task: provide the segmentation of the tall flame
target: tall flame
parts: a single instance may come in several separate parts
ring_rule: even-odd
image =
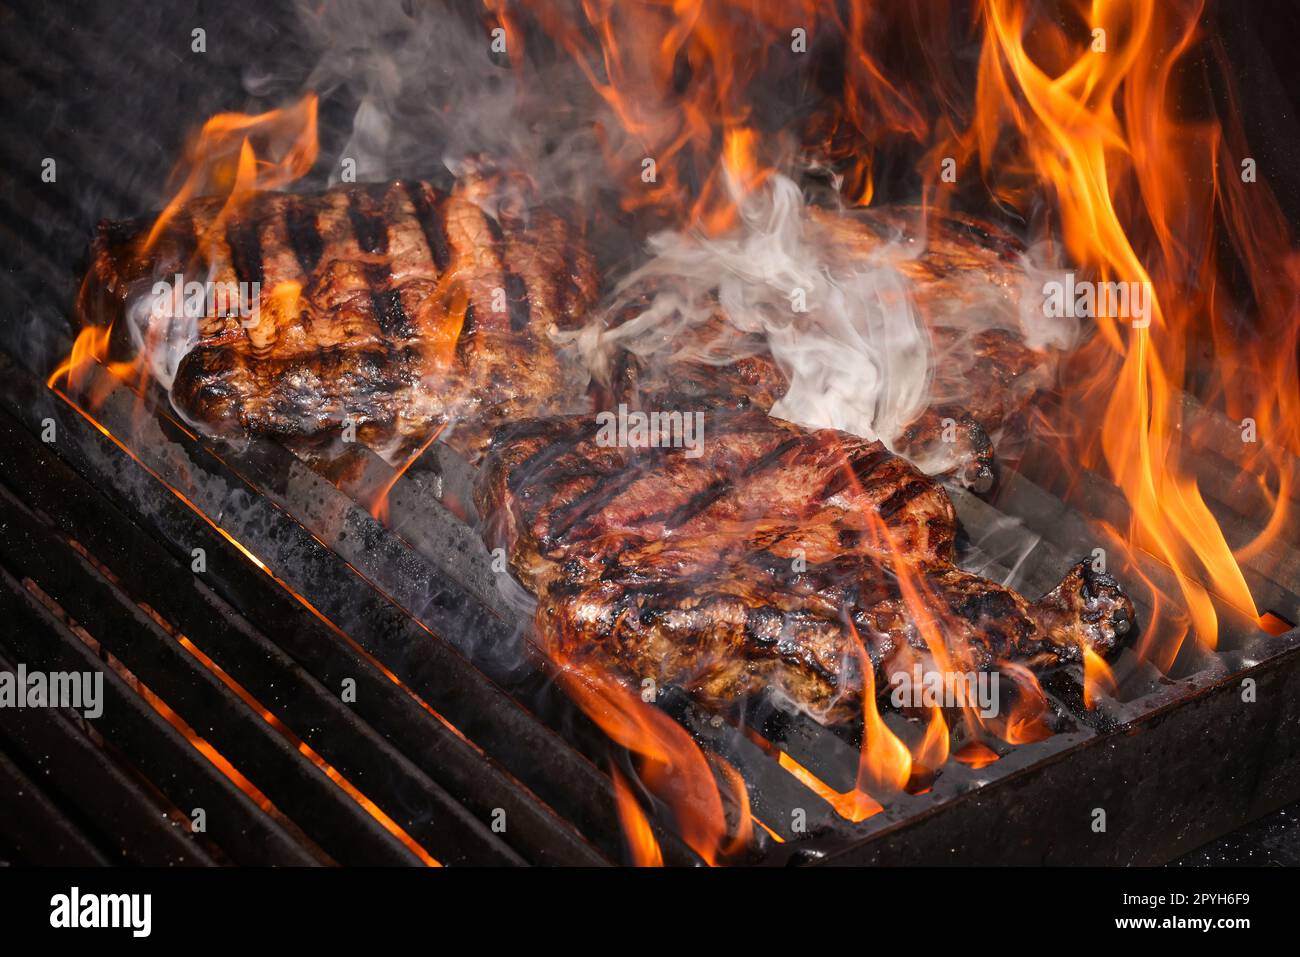
[[[1295,254],[1288,255],[1285,284],[1275,279],[1243,213],[1255,209],[1285,250],[1291,245],[1265,187],[1250,195],[1236,174],[1238,161],[1217,121],[1182,119],[1177,71],[1196,44],[1202,3],[1104,0],[1076,4],[1068,28],[1012,0],[984,0],[985,34],[973,122],[963,134],[935,151],[978,156],[986,177],[1005,202],[1022,205],[1034,186],[1049,189],[1059,216],[1061,237],[1071,260],[1099,280],[1149,284],[1152,291],[1149,325],[1098,314],[1098,333],[1073,368],[1092,372],[1071,385],[1064,407],[1078,409],[1071,444],[1086,466],[1104,471],[1123,492],[1132,511],[1126,540],[1162,560],[1173,571],[1193,634],[1213,648],[1220,628],[1210,592],[1253,617],[1260,616],[1233,551],[1199,487],[1183,398],[1192,347],[1210,335],[1218,342],[1216,391],[1231,415],[1269,423],[1271,434],[1254,458],[1275,460],[1278,485],[1269,490],[1280,512],[1294,477],[1280,456],[1296,446],[1295,408],[1297,404]],[[1216,209],[1223,217],[1259,292],[1262,319],[1281,340],[1227,334],[1226,301],[1215,258]],[[1184,636],[1182,631],[1155,644],[1150,629],[1142,651],[1164,670],[1172,664]],[[1275,387],[1276,394],[1251,395],[1258,374]],[[1276,512],[1261,540],[1275,535],[1281,519]],[[1259,539],[1241,550],[1247,556],[1263,546]]]
[[[215,233],[254,191],[279,189],[299,179],[311,170],[318,155],[317,120],[317,96],[310,93],[291,106],[258,114],[220,113],[210,118],[187,149],[185,157],[174,175],[181,178],[180,185],[144,240],[144,250],[150,249],[180,208],[192,198],[207,195],[225,195],[225,203],[209,228]]]
[[[879,6],[860,0],[838,5],[813,0],[643,0],[635,4],[595,0],[580,5],[586,24],[564,17],[564,6],[546,0],[522,0],[544,30],[568,53],[608,108],[619,129],[605,131],[607,161],[627,186],[621,196],[624,209],[657,211],[663,219],[715,234],[735,225],[736,201],[727,174],[737,169],[738,149],[745,152],[755,185],[765,171],[791,159],[808,135],[825,141],[826,155],[836,160],[854,201],[864,204],[872,197],[873,145],[890,136],[921,141],[930,128],[907,90],[888,76],[870,42],[882,27]],[[842,88],[795,119],[789,130],[757,129],[756,89],[763,77],[792,73],[819,55],[815,47],[828,38],[843,42],[845,73]],[[499,0],[485,0],[485,6],[495,14]],[[849,147],[846,134],[857,134]]]
[[[664,863],[661,849],[645,814],[641,809],[626,777],[615,767],[611,767],[611,777],[614,785],[616,805],[620,821],[627,839],[633,864],[640,867],[662,867]]]

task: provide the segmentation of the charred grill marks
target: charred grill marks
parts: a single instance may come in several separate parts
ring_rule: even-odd
[[[154,248],[139,255],[140,241],[151,225],[142,220],[101,226],[82,309],[98,325],[121,318],[131,294],[199,257],[224,280],[300,283],[296,308],[262,309],[258,326],[236,337],[229,322],[204,324],[195,347],[181,360],[172,389],[173,399],[190,420],[222,435],[260,433],[310,440],[329,436],[344,413],[369,424],[359,440],[392,459],[409,453],[440,423],[457,420],[446,440],[473,459],[482,453],[492,429],[503,420],[571,408],[576,404],[558,385],[566,379],[556,347],[532,333],[533,322],[565,321],[570,327],[583,318],[554,315],[558,271],[569,253],[559,238],[571,235],[553,214],[539,206],[520,219],[536,234],[513,223],[480,222],[481,206],[502,184],[494,177],[469,177],[447,194],[421,182],[339,187],[315,194],[256,193],[223,217],[222,204],[207,197],[186,202],[165,227]],[[508,291],[509,316],[485,316],[490,291],[499,286]],[[457,313],[461,299],[440,282],[452,269],[469,302],[463,316]],[[499,255],[504,249],[519,260],[506,270]],[[568,307],[585,311],[590,302],[579,298]],[[447,362],[454,338],[456,361]]]
[[[263,266],[260,239],[256,222],[248,219],[237,219],[228,224],[225,231],[225,236],[231,257],[231,264],[238,282],[250,284],[255,282],[260,286],[263,280]]]
[[[289,202],[284,203],[285,226],[290,245],[304,274],[310,275],[320,260],[325,245],[318,228],[318,205],[314,202],[308,201],[299,203]]]
[[[883,501],[878,508],[878,514],[886,520],[892,517],[918,496],[925,493],[930,486],[928,481],[915,480],[904,484]]]
[[[402,305],[400,288],[382,288],[389,277],[387,267],[377,266],[367,270],[371,284],[372,294],[372,303],[377,321],[384,336],[389,339],[409,339],[415,335],[415,331]]]
[[[472,300],[467,298],[464,309],[464,313],[459,336],[456,345],[456,353],[458,361],[463,365],[468,365],[472,358],[476,336],[477,322],[476,312]]]
[[[357,190],[347,194],[347,210],[358,245],[363,252],[375,255],[385,255],[388,250],[388,235],[387,224],[375,208],[372,198],[367,192]]]
[[[509,315],[511,330],[516,333],[523,333],[528,331],[530,327],[531,317],[526,284],[520,275],[507,270],[504,275],[504,289]]]
[[[666,532],[670,532],[684,525],[732,490],[734,484],[728,479],[716,479],[704,489],[696,493],[682,505],[663,515],[662,520]]]
[[[636,469],[625,469],[622,473],[612,478],[593,473],[595,480],[588,491],[571,502],[554,510],[548,520],[547,541],[556,541],[568,534],[573,528],[599,510],[605,507],[642,476]]]
[[[889,458],[889,451],[877,443],[856,454],[842,463],[840,467],[833,470],[827,481],[818,492],[819,499],[827,499],[846,489],[853,483],[861,486],[867,483],[875,469]]]
[[[665,531],[671,531],[685,525],[731,491],[738,485],[754,478],[770,468],[774,467],[789,453],[802,444],[798,437],[783,441],[743,469],[735,482],[728,479],[715,480],[705,489],[691,497],[687,502],[666,514],[663,519]]]
[[[401,303],[400,289],[389,288],[392,270],[391,264],[386,261],[366,264],[364,271],[370,291],[373,314],[383,336],[388,340],[409,338],[415,333]],[[368,191],[358,190],[348,194],[347,211],[358,246],[363,252],[376,257],[386,257],[389,247],[388,223],[378,209],[374,195]]]
[[[440,200],[436,207],[429,199],[422,184],[409,182],[404,185],[419,224],[440,276],[445,274],[451,262],[450,248],[446,234],[444,200]]]
[[[518,494],[526,483],[536,480],[559,459],[572,453],[583,440],[589,437],[584,431],[568,428],[565,420],[539,420],[534,423],[527,423],[504,430],[493,445],[508,449],[512,443],[526,443],[542,439],[548,440],[534,454],[526,458],[511,470],[506,480],[510,493]]]
[[[496,217],[483,212],[482,217],[496,249],[499,259],[504,260],[503,249],[505,238],[505,234],[502,226]]]

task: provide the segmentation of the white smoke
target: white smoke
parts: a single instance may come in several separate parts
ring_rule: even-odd
[[[621,346],[652,362],[654,346],[671,345],[677,331],[709,319],[716,304],[739,332],[762,334],[789,383],[788,391],[772,410],[773,415],[813,427],[831,427],[870,436],[892,435],[897,423],[909,421],[923,408],[927,391],[928,339],[897,271],[868,262],[852,265],[829,258],[830,247],[817,224],[809,218],[799,188],[790,178],[776,174],[760,189],[740,199],[740,227],[725,237],[707,238],[694,233],[661,233],[650,241],[651,260],[624,281],[617,293],[644,287],[661,288],[645,319],[653,334],[643,338],[641,326],[614,329],[607,344]],[[721,353],[715,359],[721,363],[735,358]]]
[[[457,174],[465,165],[483,159],[501,168],[526,172],[533,181],[538,199],[564,198],[586,203],[602,184],[605,165],[597,126],[607,139],[613,129],[606,106],[568,57],[541,54],[539,37],[493,37],[495,26],[483,5],[430,0],[296,0],[304,44],[316,63],[301,87],[319,92],[324,103],[356,103],[345,142],[339,148],[329,181],[339,182],[343,159],[354,162],[356,179],[363,182],[397,178],[438,178],[439,173]],[[246,82],[264,94],[278,89],[280,77],[252,75]],[[522,69],[515,65],[516,56],[528,61]]]
[[[739,225],[722,237],[707,237],[695,231],[662,232],[649,239],[649,260],[618,284],[604,310],[574,338],[593,376],[605,379],[619,350],[626,350],[650,365],[687,359],[723,365],[765,344],[790,385],[770,413],[810,427],[838,429],[890,443],[932,402],[962,399],[936,391],[933,375],[940,362],[955,361],[973,333],[993,327],[1012,329],[1032,348],[1069,346],[1074,325],[1046,317],[1030,292],[1046,273],[1023,260],[1021,285],[999,286],[977,269],[947,277],[951,297],[926,297],[927,316],[921,316],[910,265],[925,252],[924,223],[880,241],[837,214],[810,206],[792,178],[773,173],[760,188],[737,198]],[[697,339],[686,334],[721,313],[733,335],[709,340],[707,354],[698,354]],[[943,324],[961,331],[955,340],[936,347],[930,327]],[[632,306],[637,316],[618,325],[611,321]]]
[[[127,298],[124,314],[132,343],[134,355],[143,357],[152,376],[170,393],[180,363],[199,341],[199,314],[186,308],[185,278],[180,276],[175,280],[160,279],[147,290],[142,287],[139,294]],[[208,264],[206,275],[197,283],[206,292],[215,277],[215,270]]]

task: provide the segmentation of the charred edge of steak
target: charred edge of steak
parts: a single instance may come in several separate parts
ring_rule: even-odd
[[[137,256],[138,248],[150,229],[150,222],[143,218],[127,220],[100,220],[90,250],[91,262],[78,293],[76,309],[79,318],[84,326],[112,327],[113,331],[110,347],[110,359],[130,359],[131,342],[129,332],[122,321],[126,301],[143,280],[152,279],[153,267],[147,268]],[[189,237],[189,241],[178,244],[157,266],[160,276],[180,270],[194,253],[193,230],[189,212],[183,210],[177,214],[176,228],[179,236]]]
[[[964,487],[977,494],[987,494],[995,485],[997,476],[994,445],[985,428],[965,409],[952,405],[927,408],[921,416],[908,425],[894,444],[899,453],[918,463],[937,461],[946,465],[939,474],[949,474]]]
[[[1137,630],[1137,619],[1133,603],[1114,576],[1094,570],[1091,557],[1080,560],[1054,589],[1033,604],[1037,614],[1051,635],[1070,637],[1056,642],[1063,650],[1058,656],[1063,660],[1078,660],[1081,656],[1081,647],[1085,644],[1104,658],[1116,651],[1123,640],[1133,636]]]
[[[595,583],[556,582],[542,592],[536,624],[543,643],[567,659],[592,661],[637,685],[651,677],[658,685],[680,685],[706,706],[725,711],[747,696],[770,688],[829,725],[854,721],[861,715],[861,655],[865,652],[876,675],[877,693],[884,698],[904,650],[927,657],[927,643],[911,624],[911,613],[892,574],[885,569],[868,570],[846,561],[796,574],[765,575],[760,555],[697,580],[646,577],[637,569],[615,569]],[[959,572],[940,574],[936,588],[951,630],[961,624],[967,651],[960,667],[994,672],[1002,661],[1018,661],[1039,668],[1080,659],[1080,641],[1107,655],[1131,626],[1133,609],[1116,584],[1089,578],[1085,563],[1073,569],[1054,590],[1032,605],[1006,589]],[[1083,603],[1084,614],[1066,610]]]
[[[181,360],[172,394],[173,403],[188,417],[218,428],[227,437],[241,434],[268,434],[284,438],[303,438],[340,430],[347,421],[356,425],[363,445],[366,431],[390,427],[401,411],[391,396],[420,379],[420,357],[410,348],[360,350],[336,348],[323,349],[311,354],[249,363],[243,354],[223,347],[199,345]],[[307,414],[298,393],[314,393],[323,397]],[[278,390],[273,383],[290,378],[300,384],[293,394]],[[245,398],[259,389],[264,401],[249,405]]]

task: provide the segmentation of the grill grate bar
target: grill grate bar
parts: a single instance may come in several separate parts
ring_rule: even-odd
[[[204,808],[208,814],[211,837],[238,863],[317,863],[316,855],[258,807],[116,674],[105,666],[73,632],[49,612],[9,573],[0,569],[0,611],[12,626],[3,642],[13,660],[47,671],[101,671],[104,675],[104,713],[96,721],[96,729],[109,740],[180,809]]]
[[[4,752],[0,750],[0,862],[11,863],[14,859],[36,865],[105,866],[110,860],[96,848],[52,801]]]
[[[339,863],[410,863],[410,851],[287,740],[150,616],[79,555],[52,538],[19,503],[0,490],[0,500],[9,506],[9,520],[0,539],[0,558],[38,583],[42,590],[219,751],[280,808],[296,808],[295,821]],[[474,834],[472,818],[447,831],[451,835]],[[382,781],[379,765],[371,769],[371,777]],[[495,843],[485,834],[484,842],[490,847]]]
[[[597,863],[602,860],[574,836],[572,826],[588,837],[606,835],[608,853],[617,854],[622,841],[607,780],[456,653],[414,623],[338,561],[337,557],[217,462],[209,459],[223,473],[216,479],[190,464],[191,478],[208,486],[185,485],[190,500],[228,524],[231,534],[260,542],[259,553],[277,573],[288,568],[296,591],[305,592],[322,615],[348,629],[351,638],[338,636],[321,620],[315,627],[337,645],[360,648],[383,663],[384,669],[429,704],[573,824],[563,824],[538,805],[509,827],[529,820],[552,830],[547,859]],[[281,608],[289,594],[262,573],[249,577],[249,559],[175,496],[158,494],[163,488],[71,408],[6,362],[11,370],[0,403],[35,432],[42,418],[58,421],[58,451],[139,521],[147,522],[177,556],[188,556],[192,547],[203,547],[209,556],[207,577],[238,607],[260,608],[267,587],[277,591]],[[505,780],[495,774],[481,781],[478,792],[489,808],[513,806],[508,791],[490,787]],[[168,441],[153,447],[176,463],[178,450]],[[429,757],[441,756],[435,735],[424,746]],[[0,447],[0,457],[15,455],[14,467],[21,467],[23,455]],[[534,801],[512,781],[516,802]],[[468,764],[460,771],[462,781],[473,778]]]
[[[438,833],[429,833],[430,821],[419,820],[420,838],[440,860],[475,860],[482,863],[517,862],[481,824],[488,816],[472,817],[453,799],[331,693],[296,667],[292,661],[216,596],[209,593],[207,603],[196,608],[194,602],[177,601],[176,597],[206,589],[188,569],[182,569],[154,544],[140,540],[112,566],[130,576],[131,599],[145,601],[167,619],[185,622],[184,635],[350,781],[365,789],[389,815],[400,821],[414,804],[427,804],[433,811]],[[61,562],[69,593],[88,587],[74,567],[83,560],[74,553],[29,559],[22,567],[30,574],[43,563]],[[455,741],[463,752],[465,744],[422,711],[420,725],[438,725],[444,745]],[[341,688],[342,677],[354,677],[361,669],[338,666],[335,687]],[[179,667],[194,670],[194,663],[182,653]],[[111,516],[101,513],[99,522]]]
[[[13,755],[20,756],[39,778],[52,803],[75,809],[72,813],[87,826],[71,825],[82,840],[100,856],[100,849],[127,863],[151,865],[212,864],[213,858],[195,836],[173,822],[187,819],[159,793],[124,769],[78,725],[86,720],[69,711],[19,709],[8,715],[1,733]],[[0,669],[14,672],[14,663],[0,656]]]
[[[433,715],[261,571],[254,570],[244,555],[176,500],[155,502],[160,511],[191,519],[179,538],[206,551],[209,570],[201,577],[118,512],[117,508],[84,482],[46,448],[0,412],[0,460],[9,479],[28,490],[28,499],[115,571],[132,596],[145,601],[166,618],[183,623],[186,635],[267,705],[292,696],[293,727],[347,775],[353,760],[366,763],[370,779],[422,777],[427,771],[435,796],[445,787],[464,801],[477,816],[465,821],[450,817],[446,827],[471,834],[500,807],[509,821],[506,837],[539,861],[591,864],[604,861],[574,830],[483,757],[479,751]],[[297,672],[287,656],[297,658],[324,687],[341,688],[344,677],[357,681],[357,703],[344,707],[334,694],[302,688],[316,682]],[[208,587],[209,583],[228,593],[236,603],[255,610],[257,621],[275,635],[280,650]],[[398,747],[422,769],[387,763]],[[351,739],[357,746],[341,757],[335,736]],[[379,750],[369,755],[367,741]]]
[[[237,451],[224,449],[220,458],[161,413],[142,421],[147,433],[135,440],[148,464],[242,542],[257,543],[260,558],[288,583],[469,736],[492,753],[522,781],[615,855],[623,840],[608,779],[524,708],[492,679],[513,681],[513,673],[493,674],[488,663],[475,669],[443,636],[499,651],[515,638],[513,626],[480,606],[454,581],[420,559],[364,511],[279,446],[255,441]],[[121,388],[106,398],[95,414],[117,434],[127,435],[140,425],[135,395]],[[666,854],[681,863],[694,862],[694,855],[666,833],[661,838]],[[267,536],[268,521],[278,523],[284,534]],[[465,697],[477,688],[483,699],[471,704]],[[328,588],[322,579],[327,569],[336,569]]]

